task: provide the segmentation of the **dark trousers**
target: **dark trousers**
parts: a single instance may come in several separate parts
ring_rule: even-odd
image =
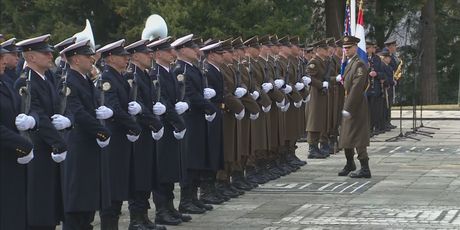
[[[174,199],[174,192],[173,194],[174,188],[174,183],[160,183],[157,187],[153,192],[153,200],[156,206],[161,206],[161,204],[168,203],[166,202]]]
[[[123,201],[111,201],[111,203],[110,207],[104,209],[99,212],[101,218],[107,217],[108,218],[118,218],[121,213],[121,209]]]
[[[384,128],[383,124],[384,118],[384,106],[383,101],[384,99],[380,96],[370,96],[368,97],[369,103],[370,123],[371,130],[380,130]]]
[[[27,229],[30,230],[55,230],[56,228],[56,226],[28,226]]]
[[[91,211],[89,212],[77,212],[65,213],[65,220],[63,226],[63,230],[92,230],[93,228],[94,227],[90,224],[93,222],[95,213],[96,212]]]
[[[137,191],[133,193],[132,197],[128,202],[129,205],[128,208],[131,214],[132,213],[144,213],[149,209],[150,209],[149,199],[150,197],[150,192],[141,191]]]

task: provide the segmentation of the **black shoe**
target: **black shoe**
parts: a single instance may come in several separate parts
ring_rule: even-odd
[[[190,202],[184,202],[179,205],[179,212],[187,214],[202,214],[206,212],[206,209],[201,208],[196,206],[194,203]]]
[[[252,187],[242,181],[243,180],[236,179],[232,181],[232,186],[238,189],[246,191],[250,191],[252,188]]]
[[[174,225],[172,226],[178,225],[182,223],[182,219],[174,216],[172,212],[169,210],[159,210],[156,214],[155,222],[158,224],[169,225]]]
[[[348,176],[352,171],[356,170],[356,166],[353,161],[352,165],[351,163],[347,163],[342,170],[338,174],[338,176]]]
[[[188,222],[192,220],[192,217],[188,215],[184,215],[181,213],[174,207],[173,200],[169,200],[167,203],[167,206],[168,210],[171,214],[174,217],[182,220],[182,222]]]
[[[321,147],[319,150],[320,153],[325,156],[328,157],[330,156],[331,149],[328,143],[320,143]]]
[[[309,147],[309,153],[308,158],[311,159],[322,159],[326,158],[326,155],[323,155],[320,151],[317,145],[318,144],[310,144]]]
[[[193,200],[192,203],[196,206],[202,209],[204,209],[208,211],[212,210],[213,208],[213,206],[208,204],[206,204],[202,201],[197,199],[198,200]]]
[[[218,205],[223,203],[225,201],[219,197],[216,193],[217,192],[211,192],[213,193],[209,193],[200,195],[200,200],[205,204],[211,204]]]
[[[240,195],[244,195],[245,193],[245,191],[237,188],[232,184],[229,184],[228,187],[228,189],[234,192],[235,192]]]
[[[240,195],[237,192],[230,189],[229,188],[228,184],[227,184],[224,182],[220,182],[216,183],[216,189],[218,193],[222,196],[232,198],[236,198]]]
[[[351,172],[349,176],[352,178],[371,178],[371,174],[368,163],[368,160],[360,160],[361,168],[361,169],[355,172],[352,173]]]

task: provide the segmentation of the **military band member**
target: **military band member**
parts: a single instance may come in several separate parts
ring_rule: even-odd
[[[178,75],[178,79],[173,76],[171,65],[174,61],[176,57],[175,52],[171,44],[172,40],[170,36],[148,44],[148,48],[152,49],[155,61],[153,74],[159,76],[161,95],[162,101],[166,107],[166,112],[160,117],[164,127],[164,133],[162,138],[157,141],[156,148],[156,157],[154,170],[156,171],[157,179],[157,185],[153,190],[153,198],[156,208],[156,216],[155,220],[157,224],[177,225],[183,222],[187,222],[191,220],[190,216],[181,214],[174,206],[173,202],[174,198],[174,183],[180,182],[182,166],[181,157],[182,153],[181,144],[186,133],[186,128],[183,117],[184,112],[188,110],[189,106],[185,99],[185,80],[182,75]]]
[[[26,132],[36,127],[38,119],[36,115],[21,113],[20,108],[21,101],[19,97],[18,91],[14,90],[10,81],[4,73],[5,66],[4,57],[9,51],[0,46],[0,147],[0,167],[1,171],[0,176],[0,186],[1,190],[0,195],[0,229],[10,229],[27,230],[26,182],[27,178],[25,163],[27,165],[34,157],[32,142],[19,134],[20,131]]]
[[[67,89],[68,94],[67,105],[68,110],[74,117],[74,127],[69,135],[68,150],[68,155],[64,164],[63,183],[64,209],[65,215],[64,230],[92,229],[91,223],[94,218],[95,212],[109,206],[110,204],[108,177],[107,158],[108,153],[101,150],[110,143],[111,132],[98,121],[108,119],[113,115],[113,111],[104,106],[100,106],[99,94],[88,75],[91,70],[94,60],[91,56],[95,53],[91,48],[88,40],[69,46],[61,51],[61,55],[65,56],[69,66],[67,70]]]
[[[386,103],[384,103],[384,91],[383,84],[386,80],[386,76],[383,70],[381,61],[380,57],[375,54],[375,42],[368,40],[366,43],[366,51],[368,55],[369,71],[369,86],[367,92],[366,92],[368,99],[370,115],[370,135],[373,136],[385,132],[385,124],[384,109],[384,105],[386,108]]]
[[[16,67],[18,63],[19,59],[19,50],[15,43],[16,43],[16,38],[12,38],[2,43],[1,44],[2,48],[5,50],[3,54],[3,60],[5,63],[5,68],[4,72],[5,76],[5,80],[9,80],[13,85],[19,76],[16,71]]]
[[[113,117],[107,121],[107,126],[112,133],[110,144],[103,150],[108,152],[110,184],[111,206],[100,211],[101,223],[101,229],[114,229],[118,224],[119,215],[121,214],[121,208],[123,201],[129,200],[130,184],[130,175],[132,143],[138,140],[142,129],[133,117],[142,112],[142,108],[140,104],[130,98],[130,86],[126,78],[123,74],[128,63],[128,57],[129,53],[124,49],[124,39],[105,45],[98,50],[105,62],[104,70],[101,77],[106,90],[104,92],[106,101],[105,103],[113,112]]]
[[[387,79],[387,83],[388,85],[386,90],[388,101],[388,112],[386,118],[386,130],[390,130],[396,128],[396,126],[391,124],[391,108],[393,104],[393,98],[394,98],[396,82],[393,77]],[[390,55],[391,60],[389,64],[388,64],[393,73],[397,70],[399,65],[401,61],[399,59],[396,55],[397,49],[397,43],[395,39],[390,39],[384,42],[385,46],[383,50],[388,52]]]
[[[157,154],[155,141],[160,140],[164,132],[164,128],[160,120],[159,116],[165,113],[166,108],[161,102],[161,97],[158,93],[159,87],[159,82],[155,71],[149,71],[153,58],[150,49],[146,46],[147,40],[139,40],[125,47],[130,54],[130,63],[126,74],[131,86],[131,90],[130,94],[131,100],[136,101],[141,105],[142,111],[136,115],[137,123],[141,126],[142,130],[138,140],[133,144],[131,172],[132,176],[131,189],[131,197],[129,201],[130,221],[129,229],[156,229],[157,227],[153,222],[149,220],[147,211],[150,207],[149,202],[150,193],[157,186],[156,164]]]
[[[329,156],[329,151],[324,151],[328,143],[327,128],[327,119],[328,109],[327,104],[328,98],[329,80],[330,76],[335,76],[331,73],[334,71],[333,66],[329,59],[329,54],[327,48],[327,44],[325,40],[322,40],[315,43],[314,44],[316,55],[309,63],[307,67],[307,72],[311,77],[311,88],[310,93],[311,97],[309,102],[308,109],[307,131],[308,133],[307,140],[309,144],[309,158],[325,158]],[[322,151],[317,147],[320,142],[321,144]]]
[[[367,146],[369,146],[369,117],[367,99],[365,93],[367,85],[367,79],[368,73],[366,65],[361,61],[357,55],[357,44],[361,39],[351,36],[346,36],[342,38],[342,42],[345,53],[349,61],[346,67],[343,75],[345,92],[345,102],[342,113],[342,120],[339,143],[339,147],[344,149],[347,162],[343,170],[339,172],[338,176],[345,176],[349,175],[353,178],[370,178],[371,174],[368,162]],[[353,172],[356,168],[354,161],[355,149],[357,152],[361,166],[360,170]]]
[[[391,118],[390,120],[391,112],[391,107],[392,103],[391,90],[395,81],[394,80],[394,73],[391,67],[391,63],[392,59],[391,53],[385,50],[378,54],[381,58],[382,61],[381,64],[382,71],[384,76],[382,78],[383,84],[382,82],[383,92],[383,117],[384,121],[382,126],[385,131],[390,131],[393,126],[391,126]]]
[[[65,72],[69,67],[69,65],[66,59],[65,55],[61,55],[57,58],[59,58],[59,63],[56,63],[56,71],[54,72],[55,76],[55,77],[60,78]],[[57,52],[61,53],[60,52],[69,46],[75,43],[76,39],[76,37],[71,37],[62,41],[55,45],[54,46]]]
[[[208,101],[217,94],[214,90],[205,86],[203,77],[199,68],[192,63],[197,63],[198,55],[194,49],[198,46],[192,41],[193,35],[191,34],[178,39],[171,44],[177,50],[177,60],[173,72],[175,78],[180,74],[185,75],[186,92],[186,96],[190,102],[190,110],[184,114],[184,118],[187,130],[187,134],[184,145],[184,152],[182,161],[185,171],[181,181],[181,199],[179,209],[182,213],[200,214],[212,209],[211,205],[204,204],[197,196],[198,189],[203,172],[209,167],[209,162],[206,160],[210,158],[210,153],[206,146],[207,136],[207,122],[212,122],[216,116],[218,109],[214,104]]]
[[[38,122],[37,132],[30,133],[31,139],[35,149],[35,159],[27,165],[27,175],[28,229],[54,229],[63,218],[63,213],[61,183],[60,162],[65,160],[67,153],[67,145],[59,130],[71,129],[71,120],[64,114],[59,114],[58,101],[58,94],[54,82],[54,78],[49,70],[53,66],[52,57],[53,50],[48,43],[50,34],[28,39],[15,44],[21,48],[27,65],[24,75],[16,81],[15,85],[16,91],[25,86],[30,79],[31,91],[31,109],[38,114],[39,119]]]

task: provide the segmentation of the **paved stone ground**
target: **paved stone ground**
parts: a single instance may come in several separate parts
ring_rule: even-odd
[[[193,215],[193,221],[169,229],[251,229],[274,230],[327,229],[460,229],[460,121],[436,121],[425,121],[423,125],[439,127],[440,131],[425,128],[421,130],[434,132],[433,138],[423,135],[412,135],[420,140],[405,139],[393,142],[385,142],[385,140],[398,134],[400,129],[374,137],[369,148],[370,158],[370,165],[373,177],[369,179],[353,179],[346,177],[338,177],[337,172],[343,167],[345,160],[342,152],[323,160],[308,160],[308,164],[296,172],[261,186],[239,198],[230,200],[223,205],[216,205],[214,210],[203,215]],[[127,229],[129,216],[125,203],[119,229]],[[299,143],[298,156],[305,159],[307,154],[307,143]],[[407,132],[413,123],[403,120],[403,132]],[[100,227],[97,219],[95,220],[96,230]],[[443,114],[433,113],[432,116],[443,116]],[[154,210],[150,210],[150,216],[154,217]],[[399,124],[398,120],[393,124]]]

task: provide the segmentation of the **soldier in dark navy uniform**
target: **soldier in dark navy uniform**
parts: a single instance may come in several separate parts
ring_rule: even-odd
[[[215,119],[218,109],[213,103],[209,101],[216,93],[213,89],[205,87],[203,77],[199,68],[192,64],[198,61],[198,57],[197,52],[193,49],[197,46],[192,40],[193,35],[191,34],[178,39],[171,44],[176,49],[178,58],[172,74],[176,77],[180,74],[185,75],[186,92],[186,96],[190,101],[190,110],[184,115],[187,131],[182,162],[186,171],[183,176],[181,182],[181,201],[179,207],[179,211],[186,213],[199,214],[203,213],[207,210],[211,210],[213,206],[205,204],[197,198],[197,192],[204,169],[205,170],[209,168],[209,162],[210,152],[206,145],[207,137],[207,122],[211,122]]]
[[[170,225],[177,225],[183,222],[187,222],[191,220],[190,216],[181,214],[174,206],[173,202],[174,198],[174,183],[180,182],[181,176],[181,170],[183,166],[181,159],[182,150],[181,149],[181,143],[187,130],[182,116],[189,107],[185,97],[185,80],[182,74],[174,77],[170,65],[175,59],[175,54],[174,50],[171,46],[171,37],[167,37],[150,43],[148,47],[153,50],[153,54],[155,61],[154,75],[158,75],[158,79],[160,83],[161,95],[162,101],[166,107],[166,112],[160,117],[164,127],[164,133],[162,138],[157,141],[156,148],[156,163],[155,168],[157,176],[157,185],[153,191],[153,198],[156,208],[156,223]]]
[[[366,50],[368,55],[369,71],[369,86],[366,92],[368,99],[369,108],[370,114],[370,132],[371,136],[379,134],[384,132],[384,106],[383,83],[386,79],[386,76],[383,71],[382,64],[380,57],[375,54],[375,42],[368,40],[366,43]]]
[[[91,70],[94,60],[92,56],[94,52],[89,45],[89,41],[87,40],[72,45],[61,51],[61,55],[65,55],[69,65],[67,72],[67,91],[68,95],[67,104],[67,108],[74,118],[74,127],[69,135],[68,152],[68,156],[64,164],[63,185],[64,209],[65,215],[64,230],[92,229],[91,223],[94,219],[95,211],[99,210],[110,205],[110,198],[107,194],[109,193],[107,158],[107,153],[102,150],[109,144],[111,132],[98,120],[104,120],[109,118],[113,115],[113,111],[101,104],[100,97],[88,75]]]
[[[125,39],[111,43],[103,47],[98,50],[105,62],[102,78],[105,91],[106,106],[113,110],[113,117],[107,121],[107,126],[112,133],[111,141],[106,150],[108,152],[109,164],[110,185],[111,207],[104,209],[100,212],[101,222],[101,229],[116,229],[118,225],[118,220],[121,213],[121,208],[123,201],[129,200],[130,180],[130,175],[132,143],[138,139],[142,130],[133,117],[142,112],[142,108],[140,104],[130,98],[130,86],[126,77],[122,75],[125,71],[128,63],[128,53],[124,48]]]
[[[59,63],[56,63],[56,70],[54,73],[56,78],[60,79],[64,73],[69,67],[69,65],[66,59],[66,56],[64,55],[60,55],[59,58]],[[62,41],[55,45],[54,46],[54,47],[58,53],[59,51],[59,53],[66,48],[75,43],[76,39],[75,37],[71,37]]]
[[[147,40],[139,40],[124,48],[130,53],[130,63],[126,74],[129,82],[131,80],[132,94],[130,96],[142,106],[142,112],[136,115],[138,124],[141,125],[142,129],[139,139],[133,145],[131,174],[132,176],[131,189],[132,193],[129,201],[130,221],[129,229],[157,229],[157,226],[148,218],[147,211],[150,207],[149,202],[150,193],[157,183],[156,168],[156,141],[162,138],[164,132],[164,128],[160,120],[159,116],[165,113],[166,108],[160,101],[157,89],[159,85],[155,83],[157,75],[148,72],[151,66],[152,60],[151,49],[146,47]]]
[[[39,117],[34,117],[21,113],[20,115],[20,100],[18,91],[14,90],[11,84],[4,73],[4,64],[3,60],[4,56],[9,51],[0,47],[0,141],[0,178],[0,229],[9,229],[26,230],[26,173],[26,168],[25,164],[29,163],[33,158],[33,146],[31,142],[19,134],[19,131],[26,131],[35,128]]]
[[[20,46],[27,64],[24,77],[19,78],[15,84],[16,91],[26,85],[26,80],[30,78],[31,92],[31,109],[37,113],[39,117],[37,132],[31,132],[31,139],[35,149],[35,160],[28,164],[27,171],[28,175],[27,179],[28,195],[27,193],[28,209],[28,223],[29,229],[55,229],[63,217],[60,164],[59,163],[65,160],[67,152],[67,146],[63,137],[59,131],[63,131],[72,127],[71,120],[64,114],[59,114],[59,107],[58,94],[54,82],[54,78],[49,70],[52,65],[52,49],[48,42],[50,35],[48,34],[19,42],[15,45]]]
[[[5,49],[5,53],[3,55],[3,60],[6,64],[4,72],[5,76],[5,80],[9,80],[13,85],[19,76],[16,71],[16,67],[18,63],[19,59],[18,52],[19,54],[19,50],[18,48],[15,44],[16,42],[16,38],[12,38],[0,44]]]

